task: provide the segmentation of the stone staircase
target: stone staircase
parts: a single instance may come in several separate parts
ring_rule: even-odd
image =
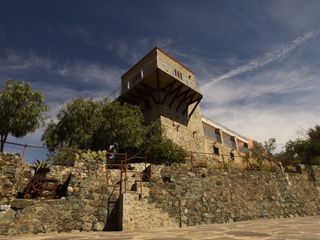
[[[111,193],[108,200],[108,218],[105,230],[122,230],[126,231],[147,229],[163,227],[178,227],[178,224],[174,218],[170,217],[168,213],[164,211],[153,203],[149,202],[150,184],[149,182],[143,180],[141,171],[128,170],[124,173],[122,173],[122,181],[117,182],[114,186],[108,186]]]

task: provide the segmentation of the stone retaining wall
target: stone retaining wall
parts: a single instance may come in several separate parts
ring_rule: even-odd
[[[107,184],[106,178],[105,163],[94,160],[77,160],[73,168],[53,167],[53,172],[60,171],[60,178],[57,173],[53,177],[65,179],[71,171],[71,180],[69,184],[67,197],[61,199],[51,200],[44,199],[32,200],[18,199],[11,202],[11,209],[0,213],[0,235],[7,235],[31,233],[62,232],[74,230],[87,231],[102,231],[106,226],[108,214],[108,198],[110,194]]]
[[[48,177],[64,182],[71,175],[67,196],[61,199],[51,200],[42,199],[32,200],[26,200],[22,199],[11,202],[11,208],[7,205],[14,196],[17,190],[26,186],[26,173],[30,174],[30,169],[25,165],[20,157],[13,155],[0,155],[1,176],[0,187],[2,188],[0,216],[0,235],[34,233],[77,231],[96,231],[120,229],[121,222],[124,230],[133,230],[163,226],[174,226],[179,223],[178,212],[179,207],[177,199],[169,194],[157,184],[151,183],[143,183],[143,193],[141,201],[138,193],[126,193],[122,199],[123,206],[119,200],[119,170],[106,170],[104,162],[96,160],[76,160],[74,167],[53,166]],[[182,220],[184,225],[191,225],[239,221],[262,218],[273,218],[314,215],[320,215],[320,167],[306,168],[303,174],[285,174],[281,172],[243,171],[197,168],[191,171],[190,164],[171,167],[153,166],[153,179],[157,182],[162,184],[181,199],[182,211]],[[128,181],[133,183],[140,178],[133,172],[126,177],[132,177]],[[143,168],[143,164],[137,164],[136,170]]]
[[[15,197],[17,191],[19,191],[22,187],[27,181],[27,180],[31,175],[30,170],[28,174],[28,164],[26,164],[20,156],[20,155],[0,153],[0,205],[5,205],[9,204],[11,200]]]
[[[163,227],[177,227],[178,223],[176,222],[175,218],[170,217],[168,213],[157,207],[154,203],[150,203],[148,200],[149,195],[145,193],[148,188],[144,189],[144,196],[141,197],[138,192],[131,192],[123,193],[121,197],[121,220],[122,230],[126,231],[130,230],[133,231]]]
[[[290,173],[286,175],[280,172],[275,173],[259,171],[228,171],[220,169],[197,169],[193,172],[185,168],[178,167],[176,168],[163,168],[158,178],[171,191],[180,197],[182,204],[182,219],[184,224],[189,226],[201,224],[220,223],[249,220],[263,218],[276,218],[313,215],[320,215],[320,173],[319,168],[315,168],[316,178],[316,182],[310,181],[308,174],[298,174]],[[156,204],[173,217],[179,218],[176,211],[179,203],[164,191],[156,186],[151,187],[150,201]]]

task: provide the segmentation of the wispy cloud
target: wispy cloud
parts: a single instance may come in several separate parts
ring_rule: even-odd
[[[92,33],[83,27],[78,25],[67,25],[62,28],[62,32],[69,36],[76,42],[77,42],[80,40],[86,44],[89,45],[94,45],[92,46],[98,45],[98,41]]]
[[[259,141],[263,141],[271,137],[275,137],[280,145],[279,149],[290,139],[294,139],[301,136],[301,133],[318,123],[320,118],[320,107],[318,103],[320,87],[320,81],[319,42],[320,38],[318,34],[314,33],[295,40],[295,44],[287,45],[287,51],[283,52],[280,57],[273,57],[279,55],[273,55],[272,61],[258,67],[247,70],[246,74],[239,72],[226,81],[227,77],[208,86],[204,89],[204,95],[203,110],[204,114],[220,122],[246,136],[251,137]]]
[[[209,82],[201,87],[204,89],[221,81],[227,79],[234,77],[246,72],[251,71],[270,63],[282,57],[294,49],[308,40],[318,35],[320,33],[318,32],[309,32],[299,37],[294,40],[293,41],[278,48],[277,49],[267,53],[263,56],[255,59],[251,61],[247,64],[236,68],[232,70],[227,73],[220,76],[216,78],[209,80]]]
[[[7,78],[18,78],[27,80],[31,82],[37,82],[38,75],[42,76],[41,83],[43,87],[48,86],[59,88],[60,84],[61,86],[73,89],[78,90],[85,84],[84,87],[88,87],[88,83],[90,86],[90,90],[94,91],[96,89],[101,90],[102,84],[107,89],[112,89],[120,83],[120,77],[124,70],[118,67],[104,64],[81,61],[77,61],[61,63],[58,60],[47,57],[40,56],[32,52],[23,55],[13,51],[8,51],[6,56],[0,58],[0,68],[1,72],[0,75],[1,81]],[[29,76],[29,72],[33,72],[33,76]]]
[[[12,71],[21,71],[33,69],[38,68],[49,70],[57,63],[49,57],[38,56],[35,52],[30,51],[26,54],[20,54],[16,52],[11,50],[7,50],[5,56],[0,57],[0,70],[9,72]]]
[[[38,55],[33,52],[22,54],[12,51],[8,51],[6,56],[0,57],[0,82],[1,82],[8,78],[25,80],[30,82],[32,87],[43,92],[47,101],[52,111],[50,114],[53,118],[61,104],[68,102],[71,99],[78,96],[85,97],[98,98],[105,97],[113,91],[120,83],[120,77],[124,70],[119,67],[98,63],[87,62],[78,60],[79,61],[68,62],[62,63],[55,59]]]

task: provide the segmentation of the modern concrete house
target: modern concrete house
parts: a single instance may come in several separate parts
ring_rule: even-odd
[[[118,99],[132,104],[139,105],[142,110],[147,123],[157,120],[160,121],[166,136],[187,150],[193,152],[198,152],[212,154],[218,156],[235,156],[247,152],[250,145],[250,139],[247,138],[202,115],[199,104],[203,96],[193,71],[178,61],[161,49],[157,47],[153,49],[122,76],[121,93]]]

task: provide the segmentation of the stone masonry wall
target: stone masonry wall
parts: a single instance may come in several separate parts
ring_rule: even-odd
[[[0,153],[0,205],[5,205],[9,204],[11,199],[15,197],[17,191],[20,190],[21,186],[26,182],[24,179],[30,177],[25,173],[28,168],[28,166],[23,160],[20,155]]]
[[[201,115],[200,109],[201,108],[197,107],[190,119],[187,125],[181,124],[161,115],[161,126],[165,129],[164,134],[173,141],[188,151],[197,152],[204,152],[205,150],[203,131],[200,119]],[[188,107],[192,110],[192,105]]]
[[[183,224],[188,226],[201,224],[220,223],[249,220],[263,218],[277,218],[299,216],[316,215],[320,215],[320,179],[319,168],[315,168],[316,178],[316,182],[310,181],[308,174],[298,174],[288,173],[288,178],[281,172],[274,173],[259,171],[228,171],[220,169],[198,169],[194,172],[190,171],[186,168],[179,167],[177,168],[163,168],[158,179],[169,189],[180,197],[182,205],[182,218]],[[172,216],[178,218],[176,210],[179,203],[164,191],[154,186],[151,188],[150,201],[154,203]]]
[[[161,209],[156,207],[155,204],[150,203],[147,199],[140,198],[139,193],[133,192],[122,193],[121,201],[122,211],[122,230],[127,231],[129,230],[134,231],[145,229],[149,229],[163,227],[177,227],[178,225],[174,218],[170,217],[167,212],[165,212]]]
[[[71,180],[69,184],[67,197],[55,200],[40,199],[34,200],[17,199],[11,202],[11,208],[4,212],[0,213],[0,235],[7,235],[33,233],[58,232],[62,232],[74,230],[87,231],[101,231],[106,227],[108,214],[108,200],[110,193],[107,185],[105,164],[96,160],[77,160],[71,174]],[[63,172],[61,168],[63,175],[67,175],[68,170]]]
[[[43,199],[35,199],[31,200],[17,199],[10,202],[11,206],[6,205],[18,189],[26,185],[24,178],[28,168],[18,156],[12,155],[1,155],[1,186],[4,190],[1,194],[0,225],[0,235],[7,235],[35,233],[78,231],[100,231],[115,228],[122,220],[123,230],[133,230],[163,226],[176,226],[178,222],[178,201],[155,183],[143,183],[143,193],[140,200],[139,192],[133,192],[125,193],[122,199],[123,209],[119,200],[119,188],[112,193],[113,188],[119,180],[119,170],[106,170],[104,162],[95,160],[77,160],[73,168],[58,166],[53,167],[51,175],[59,180],[64,181],[71,174],[71,180],[69,184],[67,196],[60,199],[51,200]],[[314,215],[320,215],[320,167],[314,167],[306,168],[303,174],[284,173],[280,172],[248,171],[196,168],[191,172],[189,164],[169,167],[157,166],[153,169],[153,179],[181,198],[183,224],[188,226],[200,224],[219,223],[264,218],[273,218]],[[137,176],[133,171],[128,175],[134,184]],[[113,205],[107,204],[110,199],[114,201]],[[2,186],[8,183],[8,189]],[[130,185],[127,189],[133,189]]]

